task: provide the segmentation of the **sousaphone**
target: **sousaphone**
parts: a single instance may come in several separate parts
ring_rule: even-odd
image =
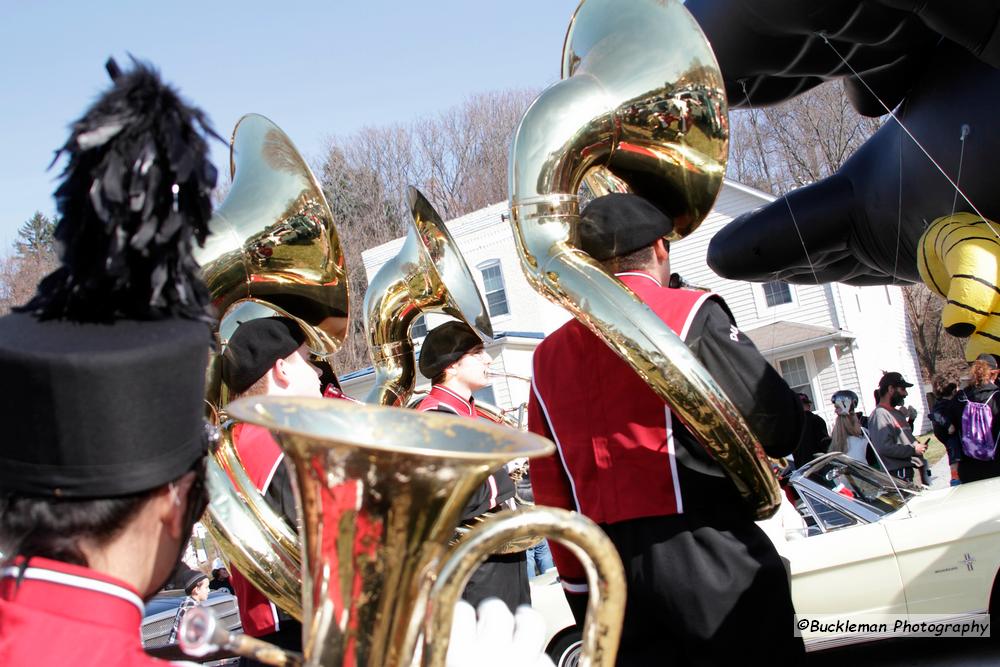
[[[420,191],[411,186],[407,192],[412,219],[404,244],[397,255],[380,268],[369,284],[363,305],[365,333],[375,374],[375,385],[364,401],[369,404],[399,406],[405,405],[414,388],[416,378],[414,348],[410,330],[413,323],[420,315],[432,312],[447,314],[468,324],[485,343],[492,341],[493,332],[486,306],[458,247],[438,213]]]
[[[317,180],[287,135],[266,117],[250,113],[239,120],[232,134],[230,160],[232,188],[210,222],[211,235],[196,256],[221,321],[222,339],[241,321],[277,313],[295,319],[304,330],[309,348],[321,360],[337,351],[348,329],[348,285],[344,257],[331,212]],[[296,531],[271,509],[244,472],[228,433],[224,432],[209,464],[207,480],[211,497],[206,523],[226,557],[265,595],[293,615],[300,616],[301,559]],[[207,403],[216,422],[230,397],[221,379],[219,356],[210,360]]]
[[[578,8],[569,27],[563,49],[562,80],[544,91],[529,107],[515,132],[509,160],[509,199],[514,235],[524,273],[537,291],[569,311],[616,352],[667,403],[726,472],[759,519],[775,513],[781,496],[763,449],[740,413],[679,337],[627,287],[577,247],[581,186],[586,179],[595,192],[631,191],[650,200],[673,219],[673,230],[664,229],[664,236],[678,240],[695,230],[710,210],[722,185],[728,149],[727,100],[715,57],[696,22],[677,0],[585,0]]]

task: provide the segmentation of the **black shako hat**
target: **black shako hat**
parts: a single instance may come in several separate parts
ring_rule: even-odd
[[[222,374],[223,380],[231,391],[238,394],[247,390],[270,370],[278,359],[286,358],[300,347],[306,340],[304,330],[293,320],[286,317],[267,317],[244,322],[239,325],[226,345],[222,357]]]
[[[906,388],[914,386],[913,384],[906,381],[900,372],[885,372],[879,382],[879,389],[882,393],[888,388],[893,386]]]
[[[191,253],[191,242],[205,240],[216,173],[208,158],[206,135],[215,136],[202,112],[186,105],[150,67],[133,60],[133,68],[124,74],[109,62],[114,83],[72,127],[70,138],[55,157],[65,154],[69,160],[55,195],[61,219],[54,232],[62,264],[41,282],[32,301],[0,320],[0,417],[6,430],[0,442],[0,493],[43,497],[106,498],[148,491],[184,475],[206,452],[203,402],[212,318],[209,297]]]
[[[650,245],[673,231],[673,221],[649,201],[635,194],[614,193],[594,199],[582,210],[578,226],[579,248],[599,262],[625,255]]]
[[[457,361],[475,347],[483,345],[483,341],[466,322],[450,321],[431,330],[424,339],[420,352],[418,367],[423,376],[430,379],[435,378],[449,366]]]

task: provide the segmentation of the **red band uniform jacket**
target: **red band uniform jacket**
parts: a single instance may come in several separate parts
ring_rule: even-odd
[[[254,486],[265,495],[265,500],[293,526],[297,525],[295,502],[287,469],[282,463],[284,454],[267,429],[252,424],[237,424],[233,429],[233,438],[241,463]],[[247,579],[242,572],[232,567],[229,578],[237,596],[240,616],[244,632],[253,637],[265,637],[281,630],[283,625],[295,623],[290,617],[280,610]]]
[[[573,319],[545,338],[534,353],[532,391],[529,402],[529,430],[553,440],[558,448],[553,456],[531,460],[531,476],[536,503],[580,511],[602,526],[614,540],[625,565],[630,594],[619,664],[645,664],[646,656],[620,662],[628,650],[631,630],[640,644],[661,637],[674,649],[679,644],[664,631],[674,629],[682,639],[707,640],[718,632],[734,607],[752,608],[743,595],[755,585],[763,561],[773,570],[776,597],[784,600],[775,632],[788,644],[791,604],[786,577],[774,547],[758,529],[731,481],[670,409],[616,353],[579,322]],[[769,456],[785,456],[795,449],[801,437],[804,415],[798,397],[737,327],[725,303],[712,293],[662,287],[654,277],[642,272],[626,272],[617,276],[681,338],[746,419]],[[554,541],[551,550],[570,603],[579,619],[587,588],[585,573],[575,556]],[[703,565],[727,559],[732,552],[761,551],[742,563],[719,563],[717,572],[704,571]],[[682,600],[676,599],[679,580],[689,581],[693,590]],[[681,555],[694,564],[686,570]],[[692,658],[678,654],[679,665]],[[799,642],[790,654],[802,652]],[[720,579],[704,586],[700,580]],[[662,594],[656,586],[666,581]]]
[[[506,603],[513,613],[520,604],[530,604],[530,591],[527,573],[527,561],[525,552],[510,554],[492,555],[474,573],[463,594],[463,598],[475,607],[486,597],[498,597]],[[468,502],[463,513],[462,522],[468,522],[487,512],[503,509],[512,505],[516,490],[513,481],[504,467],[492,474]],[[420,411],[437,411],[469,418],[479,418],[475,410],[474,399],[467,400],[446,387],[435,384],[429,393],[416,408]]]
[[[144,606],[139,593],[126,583],[84,567],[36,557],[22,571],[21,562],[0,570],[0,664],[4,667],[39,667],[51,665],[72,665],[76,667],[164,667],[170,664],[144,654],[141,638],[141,626]]]

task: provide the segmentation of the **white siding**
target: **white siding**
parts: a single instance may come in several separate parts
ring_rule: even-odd
[[[744,332],[783,321],[803,323],[856,336],[852,343],[837,342],[837,369],[833,365],[827,341],[811,349],[785,352],[782,357],[803,356],[808,358],[817,410],[831,425],[833,416],[830,396],[839,388],[855,390],[866,413],[875,408],[871,394],[883,370],[896,370],[918,385],[918,364],[903,309],[901,291],[896,287],[851,287],[838,284],[790,285],[794,303],[767,308],[760,284],[728,280],[716,276],[706,264],[707,249],[712,236],[735,217],[771,201],[772,197],[727,180],[710,215],[692,235],[671,245],[671,268],[691,284],[713,290],[725,299]],[[498,203],[446,223],[482,292],[483,286],[479,266],[491,260],[500,261],[510,313],[493,319],[494,332],[550,333],[569,318],[569,314],[537,294],[529,285],[521,270],[505,203]],[[530,376],[530,353],[537,341],[518,342],[516,354],[508,343],[496,365],[517,366],[512,372]],[[402,238],[365,251],[362,256],[369,279],[400,250]],[[518,404],[528,392],[524,381],[498,382],[495,391],[498,404],[507,407]],[[924,416],[928,412],[921,390],[913,389],[911,402]],[[438,314],[426,318],[430,329],[446,319]],[[772,363],[776,362],[765,340],[760,347]]]

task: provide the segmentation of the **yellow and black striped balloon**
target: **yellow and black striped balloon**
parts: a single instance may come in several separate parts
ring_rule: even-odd
[[[946,304],[942,312],[942,322],[947,331],[956,336],[969,338],[965,350],[966,357],[970,362],[982,353],[1000,354],[1000,225],[973,214],[963,212],[939,218],[930,225],[921,237],[918,249],[918,271],[928,287],[946,299]]]

